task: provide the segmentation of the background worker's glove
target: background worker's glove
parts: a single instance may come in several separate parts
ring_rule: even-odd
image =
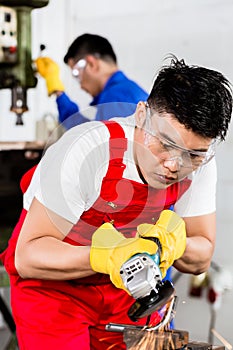
[[[92,237],[92,242],[90,254],[90,263],[93,270],[100,273],[109,274],[111,280],[114,285],[118,288],[123,289],[129,293],[125,287],[123,283],[122,279],[120,275],[120,269],[123,264],[131,257],[136,254],[141,253],[147,253],[151,255],[155,254],[158,248],[157,244],[152,241],[137,237],[135,238],[126,238],[119,232],[109,223],[105,223],[96,230]]]
[[[142,224],[137,227],[139,237],[157,238],[161,245],[162,250],[160,258],[160,265],[159,265],[163,278],[165,277],[168,268],[173,265],[174,261],[181,257],[185,251],[186,245],[186,234],[185,223],[183,219],[178,216],[175,212],[168,210],[163,210],[158,220],[155,225],[149,224]]]
[[[40,57],[35,60],[35,62],[38,73],[45,79],[48,93],[49,96],[55,92],[56,91],[64,91],[64,86],[60,78],[60,69],[58,65],[58,64],[48,57]]]

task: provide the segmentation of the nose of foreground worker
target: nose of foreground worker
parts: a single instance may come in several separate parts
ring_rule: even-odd
[[[176,172],[180,170],[180,160],[177,156],[176,158],[170,159],[165,159],[163,163],[164,167],[168,169],[172,172]]]

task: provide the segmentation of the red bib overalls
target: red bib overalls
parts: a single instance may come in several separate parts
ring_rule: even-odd
[[[98,274],[85,278],[67,281],[57,281],[20,278],[15,268],[14,261],[15,248],[20,230],[27,212],[23,210],[9,242],[8,247],[2,256],[6,269],[10,275],[11,287],[11,302],[13,315],[17,326],[17,334],[20,350],[89,350],[126,349],[121,333],[114,333],[105,331],[105,325],[111,322],[128,324],[133,323],[127,316],[127,312],[134,300],[125,291],[115,288],[109,279],[108,275]],[[164,190],[158,190],[147,187],[148,185],[124,179],[123,174],[125,167],[123,163],[123,156],[127,146],[127,140],[120,125],[115,122],[108,121],[104,122],[110,133],[109,145],[110,149],[110,158],[108,170],[102,184],[100,196],[89,210],[83,213],[80,219],[63,241],[75,245],[89,245],[92,233],[104,222],[110,222],[127,237],[134,236],[138,223],[155,223],[161,211],[168,208],[175,203],[180,196],[186,191],[190,184],[190,180],[184,180],[180,183],[175,184]],[[25,190],[30,181],[31,171],[21,181],[21,187]],[[145,317],[135,324],[145,324]],[[159,317],[155,313],[154,318]]]

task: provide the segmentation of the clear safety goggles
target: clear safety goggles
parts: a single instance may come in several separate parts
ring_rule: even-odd
[[[80,70],[82,70],[86,67],[87,61],[84,59],[80,59],[80,61],[79,59],[75,65],[74,65],[72,70],[72,74],[75,78],[79,78],[80,72]]]
[[[217,141],[218,140],[214,139],[209,146],[207,151],[198,151],[186,148],[176,143],[162,135],[159,131],[158,118],[163,118],[155,114],[152,115],[150,107],[146,103],[146,108],[147,112],[145,130],[148,136],[145,138],[145,142],[147,145],[152,144],[157,156],[162,160],[171,162],[175,162],[180,167],[192,169],[194,170],[203,165],[207,163],[214,157],[216,149]],[[152,124],[152,117],[153,119],[153,127]]]

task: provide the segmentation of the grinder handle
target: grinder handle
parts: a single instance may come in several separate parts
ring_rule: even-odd
[[[158,249],[156,253],[157,254],[151,255],[150,255],[157,265],[159,266],[160,262],[160,258],[162,250],[162,246],[158,238],[156,237],[140,237],[144,239],[150,240],[156,243],[158,247]]]

